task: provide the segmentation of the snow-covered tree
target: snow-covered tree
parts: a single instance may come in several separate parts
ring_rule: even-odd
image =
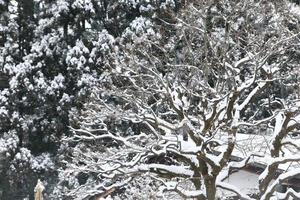
[[[178,196],[213,199],[218,188],[234,191],[244,198],[248,198],[222,180],[225,176],[252,161],[265,163],[265,170],[260,177],[260,184],[257,193],[262,199],[269,199],[281,183],[299,173],[292,168],[278,177],[278,172],[284,165],[292,164],[299,159],[293,153],[299,150],[297,141],[288,138],[297,134],[299,127],[298,107],[299,91],[299,6],[297,1],[257,1],[201,0],[197,1],[177,0],[151,1],[147,0],[0,0],[0,199],[34,198],[33,190],[39,177],[45,185],[45,199],[84,199],[92,196],[105,197],[113,194],[118,199],[136,198],[135,192],[140,191],[141,199]],[[241,134],[265,135],[270,147],[264,151],[265,155],[250,146],[251,151],[242,155],[238,154]],[[290,189],[284,194],[277,194],[284,199],[289,195],[296,198],[298,194]],[[234,163],[231,156],[239,156],[242,162]],[[149,187],[142,188],[141,185],[149,183]]]
[[[180,6],[179,2],[171,1],[162,2],[111,0],[103,0],[99,1],[91,0],[41,0],[37,1],[29,0],[0,0],[0,142],[0,173],[3,178],[0,181],[0,198],[10,198],[33,197],[33,189],[38,178],[47,178],[46,182],[46,193],[51,193],[51,183],[56,176],[54,167],[49,168],[55,161],[61,136],[70,134],[68,126],[77,126],[76,117],[80,111],[83,103],[87,101],[91,90],[97,83],[100,75],[114,65],[117,49],[113,46],[115,37],[121,36],[123,32],[136,17],[150,17],[157,13],[161,16],[169,11],[178,10]],[[49,164],[42,165],[44,169],[35,170],[31,162],[42,162],[41,156],[47,156]],[[18,197],[11,196],[18,193]],[[5,141],[10,141],[7,145]]]
[[[299,161],[299,156],[292,151],[299,150],[299,145],[288,137],[300,128],[299,101],[298,91],[293,88],[300,82],[291,72],[299,72],[299,41],[298,26],[292,21],[299,22],[298,6],[287,1],[278,2],[262,1],[228,1],[198,1],[187,5],[186,9],[169,19],[139,17],[132,21],[119,39],[114,41],[112,45],[119,48],[113,62],[99,77],[99,85],[94,89],[89,102],[85,103],[82,114],[78,119],[78,126],[71,128],[73,135],[64,139],[65,143],[60,149],[70,154],[61,157],[61,182],[56,190],[65,191],[64,196],[73,199],[87,199],[94,196],[105,197],[113,194],[117,196],[137,186],[142,176],[153,180],[153,187],[157,189],[156,195],[160,196],[177,194],[179,198],[216,199],[218,190],[227,190],[236,194],[241,199],[251,199],[253,194],[244,194],[236,187],[224,181],[232,172],[262,158],[266,162],[266,166],[259,178],[259,190],[255,193],[262,199],[269,199],[277,192],[278,197],[285,199],[290,196],[299,198],[299,194],[290,188],[284,195],[275,188],[284,181],[299,174],[299,170],[292,167],[276,178],[279,165]],[[248,134],[250,129],[268,137],[270,148],[266,153],[248,152],[247,156],[236,154],[238,138],[242,134]],[[287,91],[284,95],[278,92],[278,88]],[[239,156],[240,161],[232,160],[233,156]]]

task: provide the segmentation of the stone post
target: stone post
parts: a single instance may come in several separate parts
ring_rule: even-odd
[[[41,179],[38,179],[37,184],[34,190],[35,196],[34,194],[35,199],[33,200],[43,200],[43,195],[42,193],[45,188],[43,184],[40,180]]]

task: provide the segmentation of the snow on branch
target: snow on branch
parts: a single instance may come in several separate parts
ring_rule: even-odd
[[[277,186],[281,184],[285,181],[298,175],[300,175],[300,169],[293,169],[293,170],[286,172],[280,175],[279,176],[266,190],[264,194],[261,196],[260,200],[264,200],[269,199],[276,189]]]
[[[289,189],[284,193],[275,192],[277,193],[275,194],[278,199],[283,200],[289,199],[291,197],[294,199],[300,199],[300,192],[297,192],[291,188],[287,188]]]

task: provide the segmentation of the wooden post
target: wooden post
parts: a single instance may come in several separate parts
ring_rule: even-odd
[[[38,179],[37,184],[34,190],[35,194],[35,196],[34,194],[35,198],[34,200],[43,200],[43,195],[42,193],[45,188],[43,184],[40,180],[41,179]]]

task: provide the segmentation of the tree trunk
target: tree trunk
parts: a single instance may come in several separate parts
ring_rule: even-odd
[[[26,55],[30,52],[32,39],[33,37],[34,14],[34,4],[33,0],[20,0],[18,3],[18,16],[19,34],[19,48],[20,58],[18,59],[22,60],[22,57]]]
[[[8,6],[9,2],[10,1],[6,0],[4,2],[4,4],[0,5],[0,26],[3,25],[1,26],[7,27],[9,22]],[[0,33],[0,47],[3,47],[6,41],[7,33],[7,31],[3,31],[1,32]]]
[[[214,177],[208,176],[210,177],[205,178],[204,183],[205,183],[206,191],[207,200],[215,200],[216,196],[216,186],[215,181],[216,183],[216,178]]]

